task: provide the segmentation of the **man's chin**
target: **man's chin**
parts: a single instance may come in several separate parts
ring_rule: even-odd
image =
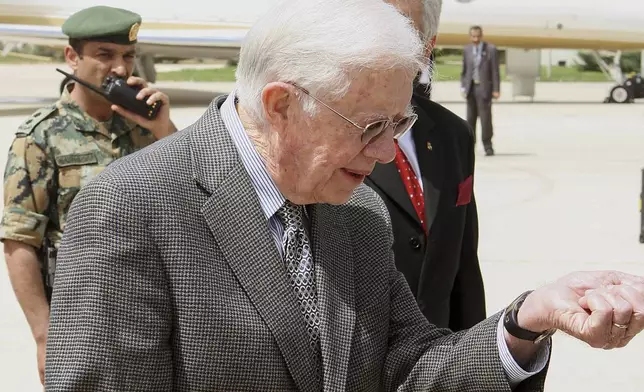
[[[345,204],[350,200],[354,193],[356,188],[361,184],[359,184],[352,188],[347,188],[345,187],[341,189],[337,189],[332,192],[328,194],[322,195],[320,203],[323,203],[333,205],[341,205]]]

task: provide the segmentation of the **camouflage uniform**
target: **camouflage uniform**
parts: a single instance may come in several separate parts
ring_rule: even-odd
[[[115,160],[157,141],[152,133],[114,113],[110,122],[101,123],[93,119],[70,98],[69,91],[66,87],[59,101],[34,113],[20,126],[10,148],[4,176],[4,208],[0,230],[0,240],[9,239],[25,243],[39,249],[46,238],[51,246],[58,248],[63,233],[69,207],[78,191],[109,164]]]

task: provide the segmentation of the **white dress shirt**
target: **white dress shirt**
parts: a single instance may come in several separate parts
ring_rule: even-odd
[[[398,143],[400,148],[405,155],[412,168],[417,179],[420,184],[422,190],[424,191],[421,173],[417,157],[415,144],[413,138],[413,133],[414,129],[412,128],[401,137],[399,138]]]

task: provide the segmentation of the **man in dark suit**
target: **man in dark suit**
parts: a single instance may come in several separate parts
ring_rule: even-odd
[[[326,391],[543,391],[554,331],[560,329],[596,346],[617,347],[644,329],[644,321],[629,308],[598,303],[612,292],[625,294],[635,310],[644,302],[644,278],[616,273],[578,273],[519,296],[508,307],[466,331],[454,332],[431,325],[419,310],[404,277],[396,269],[392,253],[393,237],[388,209],[373,190],[361,183],[377,163],[394,160],[395,141],[413,125],[416,117],[409,107],[414,79],[424,61],[421,41],[405,17],[380,0],[286,0],[264,15],[246,35],[237,70],[237,88],[229,95],[216,98],[202,117],[186,129],[114,163],[79,191],[71,208],[59,252],[46,354],[45,391]]]
[[[481,133],[483,145],[487,156],[495,155],[492,143],[493,132],[491,100],[500,98],[500,73],[497,49],[494,45],[482,40],[483,34],[481,26],[473,26],[470,30],[470,38],[472,43],[465,46],[463,53],[463,62],[461,76],[461,92],[467,100],[467,120],[474,133],[476,129],[477,116],[481,118]]]
[[[394,235],[394,252],[397,267],[405,276],[422,312],[431,323],[457,331],[469,328],[486,318],[485,292],[478,259],[478,226],[477,211],[473,193],[474,155],[473,135],[467,124],[460,117],[428,98],[427,87],[417,78],[412,100],[418,119],[412,128],[398,142],[398,159],[386,164],[378,164],[365,182],[383,198],[391,216]],[[441,0],[425,0],[426,8],[412,0],[387,0],[412,20],[426,42],[428,52],[435,46],[437,26],[441,8]],[[403,160],[409,161],[422,193],[425,219],[423,225],[403,181],[407,175],[400,165]],[[471,194],[465,202],[457,203],[459,195]]]
[[[424,86],[420,85],[415,89],[412,102],[419,119],[399,144],[398,154],[417,161],[416,168],[422,189],[425,220],[423,225],[398,170],[397,160],[386,164],[378,164],[364,183],[370,186],[383,198],[391,216],[394,235],[394,251],[397,267],[405,276],[423,314],[433,323],[456,331],[469,328],[484,319],[486,315],[484,286],[477,255],[478,235],[478,223],[476,206],[472,191],[472,178],[474,171],[474,159],[472,135],[466,123],[456,115],[425,97]],[[459,203],[459,196],[463,197],[468,197]]]

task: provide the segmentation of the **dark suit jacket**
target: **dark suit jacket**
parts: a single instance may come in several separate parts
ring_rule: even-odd
[[[469,127],[461,118],[435,102],[430,101],[418,87],[413,96],[412,104],[419,117],[413,128],[413,135],[424,188],[425,206],[429,235],[426,239],[419,219],[410,201],[394,162],[378,165],[366,181],[384,200],[392,219],[394,238],[394,249],[397,268],[404,274],[422,311],[429,321],[439,326],[459,330],[471,327],[485,318],[486,313],[483,282],[477,257],[478,237],[478,225],[476,204],[473,195],[471,202],[464,206],[456,206],[459,185],[474,173],[473,137]],[[432,149],[428,150],[428,142]]]
[[[310,208],[312,246],[321,316],[322,381],[316,379],[316,360],[309,346],[305,323],[250,178],[218,111],[224,97],[219,97],[195,124],[109,166],[79,192],[72,206],[59,253],[46,353],[46,391],[99,391],[339,391],[510,391],[495,342],[499,313],[466,332],[456,333],[430,325],[420,312],[403,276],[396,270],[391,250],[393,239],[389,215],[381,199],[365,185],[359,186],[348,203],[341,205],[316,204]],[[541,391],[546,370],[521,385],[519,391]]]
[[[500,73],[497,49],[495,45],[485,42],[481,42],[482,48],[481,60],[479,64],[481,88],[483,98],[488,99],[492,99],[492,92],[500,92]],[[463,53],[463,62],[461,76],[461,87],[465,92],[467,96],[472,88],[475,63],[475,56],[473,52],[473,44],[469,44],[465,46]]]

